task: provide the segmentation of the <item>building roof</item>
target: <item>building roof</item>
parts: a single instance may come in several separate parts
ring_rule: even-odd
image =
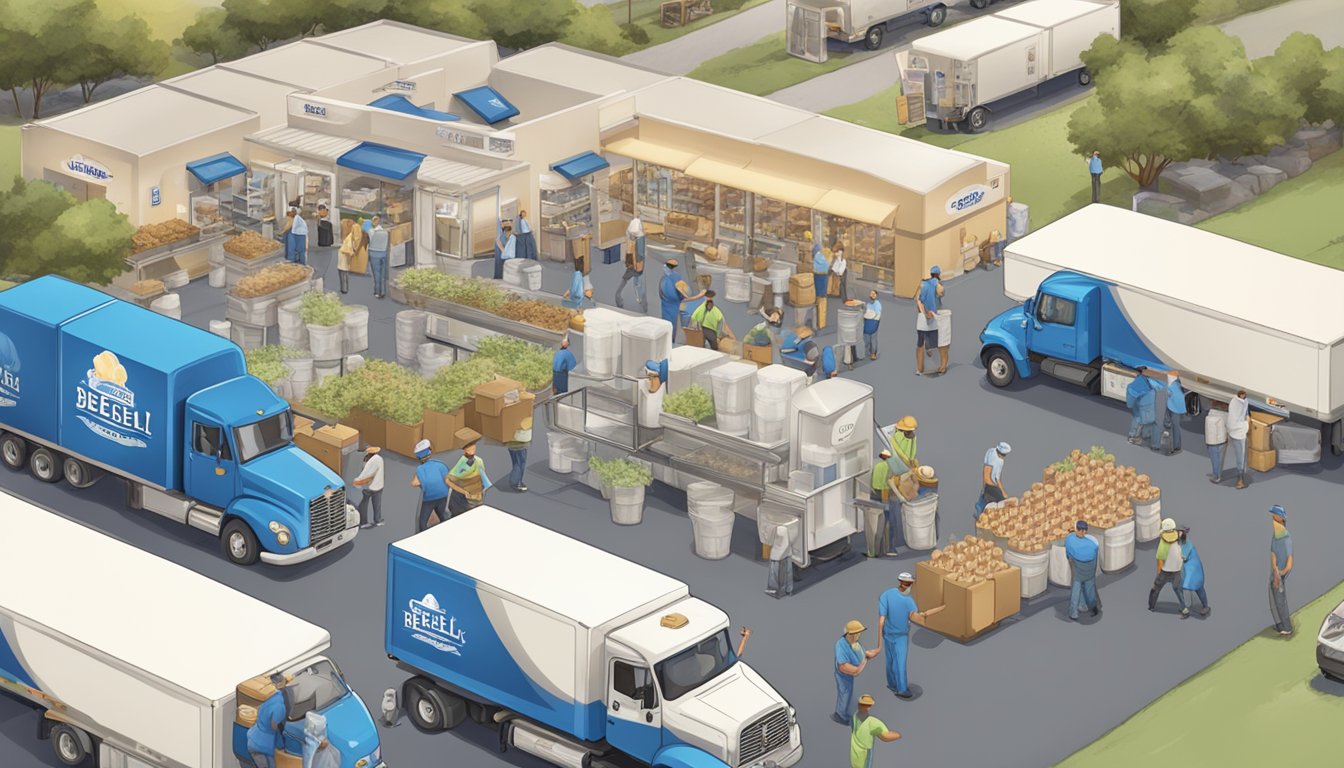
[[[294,84],[265,78],[216,66],[212,66],[165,81],[161,85],[248,110],[261,116],[261,129],[287,123],[287,95],[306,89]]]
[[[466,577],[532,603],[593,629],[656,600],[688,596],[687,585],[660,573],[551,530],[485,505],[412,536],[391,546],[456,571]],[[538,578],[538,574],[562,574],[563,578]]]
[[[313,40],[302,40],[297,42],[268,50],[218,66],[222,68],[295,84],[305,89],[316,91],[344,84],[363,76],[392,67],[393,63],[380,57],[351,52],[321,44]]]
[[[1040,30],[1036,27],[992,15],[975,19],[934,34],[916,39],[912,44],[912,52],[916,54],[936,55],[962,61],[972,60],[984,54],[1039,34]]]
[[[736,139],[752,141],[813,117],[813,113],[764,98],[683,77],[668,79],[639,91],[635,96],[636,112],[641,116],[691,127]],[[809,149],[809,154],[816,152],[821,145],[815,145]]]
[[[401,65],[410,64],[457,50],[472,45],[478,45],[482,42],[388,20],[378,20],[368,24],[323,35],[309,41],[314,43],[348,52],[368,55]]]
[[[329,646],[331,636],[323,629],[169,561],[136,548],[11,495],[0,492],[0,527],[6,532],[7,552],[0,560],[0,611],[14,615],[212,702],[231,698],[240,683],[305,659]],[[77,598],[78,610],[71,610],[69,601],[52,598],[58,594]]]
[[[329,161],[333,163],[340,157],[360,145],[361,141],[281,125],[270,129],[264,130],[247,137],[247,141],[284,153],[292,153],[310,158]]]
[[[562,44],[552,43],[524,51],[500,60],[494,68],[600,96],[605,96],[624,91],[635,91],[669,79],[667,75],[631,65],[603,55],[582,51]]]
[[[1094,203],[1008,245],[1009,257],[1042,263],[1056,270],[1070,270],[1216,312],[1324,345],[1344,339],[1344,272],[1288,256],[1193,227],[1117,207]]]
[[[492,178],[506,176],[522,168],[524,164],[516,161],[507,161],[500,170],[430,156],[425,158],[418,171],[417,178],[421,183],[456,188],[469,188]]]
[[[992,15],[1000,18],[1046,28],[1077,18],[1102,9],[1105,4],[1086,0],[1032,0],[1029,2],[1007,8]]]
[[[255,119],[252,113],[157,85],[151,85],[108,100],[89,105],[78,110],[40,121],[40,125],[142,156],[173,146],[194,138]]]

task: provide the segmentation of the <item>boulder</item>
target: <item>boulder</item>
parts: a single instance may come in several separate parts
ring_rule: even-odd
[[[1171,221],[1178,221],[1180,213],[1186,203],[1181,198],[1170,195],[1153,192],[1141,192],[1135,195],[1135,210],[1144,214]]]
[[[1237,159],[1237,164],[1247,167],[1264,164],[1266,157],[1263,155],[1247,155]]]
[[[1306,139],[1306,149],[1310,160],[1315,161],[1341,148],[1340,135],[1339,130],[1320,130],[1311,132],[1311,136]]]
[[[1325,130],[1331,130],[1336,128],[1336,122],[1332,119],[1327,119],[1321,123],[1319,127]]]
[[[1193,166],[1188,163],[1172,164],[1161,174],[1159,182],[1160,191],[1180,197],[1194,206],[1207,210],[1217,210],[1222,208],[1223,201],[1231,195],[1236,187],[1232,180],[1208,168]]]
[[[1210,213],[1201,209],[1196,208],[1181,211],[1178,218],[1178,222],[1182,224],[1189,225],[1197,224],[1211,217]]]
[[[1266,161],[1266,165],[1282,170],[1289,179],[1300,175],[1311,167],[1311,158],[1305,149],[1286,151],[1281,154],[1271,154]]]
[[[1260,195],[1260,188],[1259,177],[1249,173],[1245,173],[1234,178],[1234,182],[1244,187],[1253,194]]]
[[[1258,194],[1264,194],[1287,178],[1287,174],[1281,169],[1267,165],[1256,165],[1247,169],[1249,174],[1255,176],[1258,180]]]
[[[1172,164],[1175,165],[1183,165],[1189,167],[1209,169],[1215,168],[1218,164],[1217,161],[1197,158],[1193,158],[1182,163]]]
[[[1238,177],[1246,173],[1246,169],[1244,166],[1230,162],[1220,162],[1213,170],[1220,175],[1234,180]]]

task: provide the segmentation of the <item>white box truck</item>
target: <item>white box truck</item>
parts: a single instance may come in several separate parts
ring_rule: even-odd
[[[1325,425],[1331,448],[1337,455],[1343,450],[1340,420],[1344,413],[1344,272],[1276,253],[1186,225],[1111,206],[1093,204],[1007,246],[1003,272],[1005,295],[1024,303],[992,319],[981,334],[981,355],[990,383],[1000,388],[1040,372],[1122,401],[1137,366],[1180,371],[1190,414],[1200,413],[1204,398],[1225,402],[1241,388],[1257,407],[1285,417],[1295,413]]]
[[[992,112],[1010,98],[1036,89],[1048,80],[1075,73],[1079,84],[1086,87],[1092,81],[1079,56],[1101,35],[1120,36],[1120,9],[1118,3],[1081,0],[1034,0],[914,41],[910,60],[922,60],[926,74],[925,92],[926,114],[936,129],[963,123],[974,133],[988,127]]]
[[[258,706],[276,692],[269,676],[286,675],[284,750],[277,750],[275,768],[301,768],[305,720],[310,711],[325,716],[329,741],[341,754],[341,768],[383,768],[377,730],[363,703],[347,686],[334,664],[320,655],[331,643],[325,630],[161,558],[149,554],[6,493],[0,492],[0,530],[4,530],[4,554],[0,558],[0,689],[44,709],[39,735],[50,740],[57,760],[64,765],[109,768],[234,768],[252,766],[245,732],[256,720]]]
[[[848,43],[863,41],[866,50],[877,50],[881,46],[889,24],[915,14],[922,15],[926,24],[931,27],[941,26],[946,19],[949,4],[954,4],[956,0],[789,0],[786,4],[786,44],[789,55],[817,62],[825,62],[827,58],[827,39],[833,39]],[[991,0],[969,0],[976,9],[986,7]]]
[[[783,768],[800,763],[803,748],[794,710],[764,679],[738,659],[725,613],[691,596],[685,583],[488,506],[478,508],[390,546],[385,645],[389,656],[416,674],[404,683],[402,701],[414,726],[425,732],[453,729],[470,715],[479,722],[499,727],[500,750],[512,747],[556,765],[583,768],[630,764],[626,758],[661,768]]]

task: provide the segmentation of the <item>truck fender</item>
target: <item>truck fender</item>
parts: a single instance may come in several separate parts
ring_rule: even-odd
[[[93,737],[62,715],[51,710],[45,710],[42,717],[39,721],[38,727],[40,740],[46,740],[50,738],[53,729],[58,725],[64,725],[69,728],[87,754],[94,754],[97,746]]]
[[[1013,361],[1019,378],[1030,378],[1032,374],[1029,358],[1016,342],[1012,338],[996,337],[983,343],[980,355],[981,364],[986,365],[990,356],[994,351],[999,350],[1006,352]]]
[[[231,502],[221,523],[221,529],[226,526],[231,519],[238,519],[247,524],[265,551],[281,554],[288,554],[298,551],[300,540],[307,538],[307,520],[296,525],[293,514],[269,502],[252,497],[240,497]],[[283,546],[278,543],[276,535],[269,530],[269,525],[272,520],[288,527],[291,535],[289,544]]]
[[[656,754],[652,764],[656,768],[731,768],[725,762],[696,747],[684,744],[679,744],[664,748]]]

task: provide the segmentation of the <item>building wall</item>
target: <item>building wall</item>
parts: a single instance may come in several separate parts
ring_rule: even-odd
[[[123,212],[128,212],[136,196],[136,173],[138,158],[130,153],[56,130],[44,124],[27,124],[22,129],[22,150],[21,167],[23,177],[28,180],[43,180],[45,169],[61,172],[73,179],[97,184],[102,183],[64,171],[67,162],[76,154],[101,165],[109,171],[111,178],[104,184],[107,199]]]
[[[539,198],[539,177],[555,163],[587,151],[601,153],[602,149],[598,129],[598,108],[596,103],[588,103],[517,126],[512,130],[517,138],[515,159],[528,162],[532,170],[528,175],[529,187],[524,198],[520,198],[520,208],[528,211],[535,226],[539,226],[540,209]]]

